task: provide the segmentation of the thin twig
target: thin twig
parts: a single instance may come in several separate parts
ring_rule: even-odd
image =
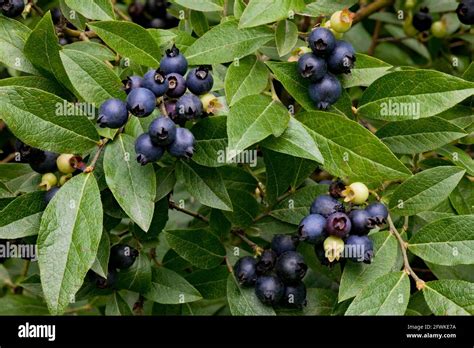
[[[0,163],[7,163],[11,161],[15,158],[16,154],[17,153],[10,153],[10,154],[5,157],[5,158],[0,161]]]
[[[409,263],[407,252],[407,243],[403,239],[394,224],[390,216],[388,216],[387,220],[389,225],[390,231],[397,239],[399,243],[402,252],[404,263],[405,272],[411,276],[415,280],[416,286],[418,290],[422,290],[425,286],[425,282],[417,276],[417,275],[411,267]]]
[[[372,14],[385,7],[387,7],[393,4],[395,0],[377,0],[364,7],[361,8],[356,14],[353,20],[353,25],[361,21]]]
[[[103,150],[109,139],[105,138],[98,147],[98,149],[92,160],[90,164],[84,171],[85,173],[89,173],[93,171],[95,168],[97,162]]]
[[[229,272],[229,273],[233,273],[233,268],[227,256],[225,256],[225,260],[227,268]]]
[[[243,241],[250,247],[251,247],[253,251],[257,254],[261,254],[263,251],[263,249],[255,243],[248,238],[242,230],[232,230],[231,232],[235,235],[237,236]]]
[[[44,13],[40,7],[36,5],[37,4],[33,2],[35,1],[30,1],[31,7],[39,14],[37,15],[43,16],[44,14]]]
[[[206,217],[196,212],[191,211],[187,209],[181,207],[171,200],[169,200],[169,208],[172,209],[176,210],[191,216],[200,220],[206,223],[209,223],[209,219]]]
[[[378,42],[378,37],[379,37],[382,26],[382,22],[379,20],[377,20],[375,25],[374,32],[373,32],[371,44],[368,50],[368,55],[372,56],[373,55]]]
[[[120,10],[120,9],[115,6],[114,5],[114,10],[120,18],[124,19],[126,21],[131,21],[131,18]]]
[[[160,97],[159,102],[159,107],[162,114],[163,115],[167,117],[168,117],[168,112],[167,114],[166,106],[164,100],[164,98],[162,97]]]

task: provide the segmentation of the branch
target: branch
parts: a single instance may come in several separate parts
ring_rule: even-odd
[[[405,272],[411,276],[415,280],[416,286],[418,290],[422,290],[425,286],[425,282],[417,276],[417,275],[411,267],[409,263],[407,252],[407,243],[403,239],[394,224],[390,216],[388,216],[387,220],[389,225],[390,231],[397,239],[399,243],[402,253],[404,262]]]
[[[263,252],[263,248],[262,248],[255,243],[249,239],[247,237],[243,231],[241,230],[232,230],[231,232],[235,235],[237,236],[243,241],[250,247],[251,247],[254,252],[258,255],[259,255]]]
[[[169,208],[172,209],[176,210],[191,216],[200,220],[206,223],[209,223],[209,219],[206,217],[196,212],[191,211],[181,207],[171,200],[169,200]]]
[[[387,7],[393,4],[395,0],[377,0],[360,9],[356,14],[353,20],[353,25],[361,21],[372,14],[385,7]]]
[[[101,153],[103,150],[109,139],[105,138],[98,147],[98,149],[95,155],[90,164],[84,171],[85,173],[89,173],[91,172],[95,169],[96,163],[97,162],[99,158]]]

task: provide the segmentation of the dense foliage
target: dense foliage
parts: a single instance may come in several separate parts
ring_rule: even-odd
[[[0,0],[0,315],[94,314],[100,315],[474,315],[474,112],[473,107],[474,83],[473,44],[474,0],[199,0],[89,0]],[[347,255],[348,247],[363,253]]]

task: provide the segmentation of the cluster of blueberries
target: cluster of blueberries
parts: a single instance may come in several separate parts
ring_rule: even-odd
[[[199,96],[205,96],[213,88],[213,78],[208,67],[202,66],[192,69],[185,75],[188,69],[188,62],[174,45],[161,60],[159,69],[148,71],[143,78],[139,76],[132,76],[123,81],[125,90],[128,95],[125,102],[119,99],[109,99],[101,105],[97,121],[101,127],[119,128],[125,125],[128,119],[129,113],[137,117],[146,117],[153,113],[157,105],[157,98],[162,98],[167,115],[163,115],[154,120],[150,125],[149,132],[143,134],[138,137],[135,146],[137,161],[143,165],[160,160],[166,148],[171,155],[180,158],[189,158],[193,156],[195,140],[191,132],[184,127],[186,121],[195,119],[203,115],[203,104]],[[176,124],[182,126],[177,129]],[[186,93],[187,89],[192,93]]]
[[[135,0],[128,6],[128,13],[131,17],[132,21],[146,28],[168,29],[178,26],[179,20],[168,13],[168,7],[170,6],[170,2],[165,0],[147,0],[145,1]]]
[[[303,241],[314,245],[316,254],[323,265],[330,265],[339,261],[341,257],[357,262],[370,263],[373,257],[373,244],[367,235],[371,229],[385,224],[388,217],[388,211],[384,204],[377,202],[369,204],[364,208],[359,206],[366,204],[369,194],[368,189],[365,184],[358,182],[345,186],[341,181],[320,182],[329,185],[329,194],[320,195],[316,197],[311,206],[309,215],[302,219],[299,225],[297,235],[278,234],[273,237],[270,249],[266,249],[258,258],[246,256],[239,259],[234,266],[234,275],[241,286],[246,287],[254,286],[256,295],[262,303],[268,305],[302,309],[306,304],[306,286],[302,280],[308,268],[303,257],[297,250],[298,244]],[[337,199],[342,198],[351,207],[346,211],[345,204]]]
[[[100,289],[112,288],[115,286],[117,279],[117,270],[124,270],[130,268],[134,263],[139,254],[138,250],[137,250],[130,246],[125,244],[116,244],[111,248],[110,253],[107,278],[102,277],[91,270],[89,271],[88,276],[91,281]]]
[[[308,268],[302,255],[296,251],[299,241],[297,237],[283,234],[278,234],[273,237],[271,244],[271,248],[264,251],[258,259],[248,256],[240,258],[234,266],[234,275],[241,286],[246,287],[254,286],[256,295],[261,302],[266,305],[300,309],[306,305],[306,286],[302,280],[305,275]]]
[[[338,101],[342,93],[342,86],[336,75],[344,73],[349,73],[353,67],[356,59],[355,55],[355,51],[351,44],[342,40],[337,40],[332,30],[324,27],[317,27],[310,34],[308,40],[311,51],[302,55],[298,61],[298,69],[302,77],[310,81],[308,89],[309,95],[318,109],[326,109]]]
[[[367,235],[371,229],[385,224],[388,216],[388,211],[384,204],[377,202],[369,204],[363,209],[360,205],[365,205],[369,195],[369,191],[365,184],[358,182],[345,186],[340,180],[330,183],[329,195],[318,195],[311,206],[309,215],[301,220],[298,230],[299,240],[314,244],[316,255],[322,264],[329,265],[342,257],[357,262],[371,263],[373,256],[373,244]],[[347,208],[339,199],[344,197],[344,202],[349,203]]]
[[[13,18],[21,15],[25,8],[25,5],[24,0],[0,0],[0,7],[1,13],[7,17]]]
[[[38,173],[43,174],[39,185],[45,192],[44,201],[47,205],[59,190],[61,186],[65,184],[83,164],[81,157],[71,154],[60,154],[35,148],[17,140],[15,146],[15,150],[20,156],[20,160],[29,164],[32,169]],[[57,172],[61,173],[59,179],[55,173]]]

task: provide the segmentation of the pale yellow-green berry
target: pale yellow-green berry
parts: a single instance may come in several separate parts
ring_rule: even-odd
[[[57,166],[60,172],[67,174],[73,173],[76,169],[73,166],[73,160],[75,156],[71,154],[61,154],[57,159]]]
[[[325,253],[326,258],[330,261],[328,262],[334,262],[335,260],[339,260],[343,253],[344,249],[344,241],[340,238],[336,236],[329,236],[324,240],[323,245]]]
[[[337,32],[342,33],[346,32],[351,28],[354,16],[354,14],[347,9],[343,9],[343,10],[335,12],[331,17],[330,21],[331,25],[331,28]]]
[[[345,202],[350,202],[356,204],[361,204],[367,201],[367,200],[369,196],[369,191],[366,185],[360,182],[355,182],[346,187],[346,188],[342,193]]]
[[[51,189],[51,187],[55,186],[56,185],[58,181],[56,175],[52,173],[46,173],[41,177],[41,181],[39,185],[39,187],[44,189],[47,191]]]

